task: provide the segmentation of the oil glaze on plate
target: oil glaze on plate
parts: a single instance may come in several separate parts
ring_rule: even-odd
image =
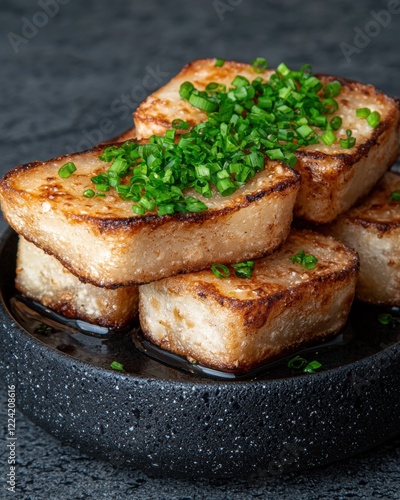
[[[302,351],[301,355],[310,361],[317,359],[323,366],[315,375],[287,368],[287,359],[269,365],[242,378],[213,371],[189,363],[176,356],[166,355],[142,339],[139,329],[129,331],[114,333],[102,328],[95,330],[84,322],[60,322],[57,316],[34,306],[16,294],[14,286],[17,235],[9,229],[1,236],[0,267],[1,307],[0,369],[8,384],[16,384],[18,407],[33,421],[61,440],[93,456],[139,468],[153,475],[187,477],[273,476],[284,472],[309,468],[345,458],[376,445],[400,432],[400,327],[381,326],[376,317],[382,309],[354,304],[347,327],[332,342]],[[112,360],[123,364],[124,372],[110,370]]]

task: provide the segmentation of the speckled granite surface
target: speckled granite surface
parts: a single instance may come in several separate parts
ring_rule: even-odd
[[[114,136],[131,126],[130,114],[138,103],[150,92],[173,76],[184,63],[196,58],[214,56],[247,61],[256,56],[265,56],[273,67],[283,60],[290,65],[312,64],[316,71],[336,74],[372,83],[389,93],[400,96],[400,1],[332,2],[287,0],[280,2],[258,2],[254,0],[159,1],[153,0],[108,2],[104,1],[48,0],[37,2],[2,0],[0,7],[1,46],[0,113],[1,173],[18,163],[47,158],[75,150],[84,149],[103,139]],[[17,498],[30,499],[54,498],[61,499],[105,498],[166,499],[224,498],[341,499],[400,498],[400,439],[354,459],[319,470],[272,480],[254,479],[250,482],[196,483],[152,479],[139,472],[116,468],[109,464],[88,459],[65,447],[31,423],[23,415],[18,415]],[[6,448],[3,439],[1,450],[1,498],[5,498]],[[0,419],[3,436],[6,428],[5,390],[2,386]]]

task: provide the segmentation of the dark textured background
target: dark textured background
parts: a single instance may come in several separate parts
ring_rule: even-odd
[[[2,0],[0,7],[0,133],[1,155],[0,174],[17,164],[87,148],[102,140],[116,135],[131,126],[131,112],[150,91],[148,74],[156,74],[157,86],[166,82],[188,61],[198,58],[215,56],[249,62],[254,56],[265,56],[273,67],[283,61],[295,67],[310,62],[316,71],[335,74],[372,83],[388,93],[400,96],[400,3],[396,0],[355,2],[314,0],[310,1],[286,0],[280,2],[248,0],[117,1],[63,0],[56,13],[55,0],[32,1]],[[319,470],[269,481],[258,480],[210,484],[200,481],[196,484],[148,478],[140,472],[118,469],[109,464],[88,459],[65,447],[29,422],[24,416],[18,414],[18,498],[41,499],[127,498],[140,499],[221,499],[271,498],[278,499],[400,499],[400,439],[354,459]],[[1,483],[0,498],[5,498],[5,443],[2,439],[1,451]],[[6,425],[4,388],[1,388],[1,427],[4,435]],[[396,8],[399,13],[379,14],[384,26],[374,23],[374,14],[390,8]],[[343,42],[353,46],[358,50],[346,58],[342,49]],[[42,25],[36,33],[23,31],[32,20]],[[52,16],[47,20],[40,14],[47,3],[52,4]],[[355,39],[356,34],[367,30],[371,36]],[[6,226],[0,219],[0,230]]]

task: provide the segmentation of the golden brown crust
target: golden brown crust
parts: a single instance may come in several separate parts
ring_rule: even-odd
[[[388,107],[388,111],[385,119],[381,121],[377,127],[371,130],[370,137],[364,142],[360,144],[356,144],[354,148],[352,148],[350,153],[328,154],[320,151],[316,151],[301,148],[295,152],[296,156],[306,164],[307,159],[322,161],[330,159],[333,157],[338,160],[337,169],[347,170],[369,153],[372,147],[379,145],[379,140],[383,133],[394,126],[397,127],[397,135],[399,135],[400,125],[399,119],[400,103],[399,99],[384,94],[372,85],[366,85],[356,81],[349,79],[322,74],[315,75],[327,83],[335,80],[341,82],[342,88],[368,96],[373,96],[383,105]],[[391,164],[395,162],[399,154],[399,148],[393,152],[393,158]]]
[[[84,282],[111,288],[144,283],[173,274],[195,271],[211,265],[218,257],[227,262],[237,262],[244,258],[256,258],[274,251],[286,237],[292,217],[293,206],[300,182],[298,173],[275,162],[268,162],[266,168],[232,195],[224,197],[216,193],[212,198],[204,199],[196,193],[187,192],[201,199],[209,207],[206,212],[194,214],[179,214],[160,216],[156,214],[133,215],[131,202],[123,200],[111,189],[105,198],[84,198],[83,191],[91,187],[91,178],[105,169],[108,165],[97,158],[105,147],[98,147],[86,152],[63,156],[47,162],[34,162],[16,167],[6,174],[0,182],[0,198],[5,218],[17,232],[49,254],[54,255],[71,272]],[[58,170],[67,161],[74,161],[77,171],[66,179],[59,179]]]
[[[366,198],[362,200],[358,205],[354,207],[343,216],[347,222],[360,226],[366,229],[373,230],[382,237],[400,228],[400,203],[395,201],[390,201],[390,196],[393,191],[400,190],[400,174],[393,172],[387,172],[381,181]]]
[[[204,121],[206,117],[205,113],[199,110],[195,110],[190,104],[183,101],[180,102],[179,109],[175,110],[171,104],[171,100],[163,95],[163,90],[170,86],[170,82],[150,96],[138,107],[134,113],[134,119],[139,137],[149,137],[154,133],[158,134],[171,127],[172,120],[176,118],[182,118],[189,123],[191,127],[200,121]],[[232,61],[225,61],[223,66],[219,67],[215,66],[216,59],[209,58],[193,61],[185,65],[176,77],[172,80],[176,86],[176,98],[180,101],[179,92],[179,88],[180,84],[187,80],[191,82],[198,88],[203,90],[208,83],[212,82],[225,83],[229,86],[233,79],[232,75],[240,74],[251,79],[259,77],[266,79],[273,71],[269,70],[258,73],[254,71],[251,65]]]
[[[251,279],[240,279],[232,275],[225,279],[216,278],[209,270],[165,279],[140,288],[139,312],[142,329],[146,338],[160,347],[194,360],[213,368],[240,373],[282,356],[310,343],[322,340],[336,333],[344,324],[352,302],[359,265],[357,254],[334,239],[308,231],[292,231],[279,252],[257,262]],[[299,264],[292,264],[290,257],[302,249],[318,258],[317,268],[307,271]]]
[[[344,138],[347,129],[352,129],[357,145],[345,150],[340,147],[339,140],[328,146],[321,142],[315,145],[303,146],[295,152],[298,160],[296,168],[302,175],[302,183],[295,209],[295,216],[317,223],[328,223],[352,206],[357,200],[368,192],[383,174],[395,161],[399,153],[398,139],[400,118],[399,101],[384,94],[371,85],[365,85],[349,79],[319,74],[323,84],[337,79],[342,85],[342,91],[336,99],[339,104],[339,110],[329,117],[336,115],[343,119],[342,127],[337,131],[337,138]],[[274,71],[270,69],[259,75],[249,65],[227,61],[222,68],[215,67],[215,59],[197,60],[184,67],[182,71],[166,85],[147,98],[139,107],[134,116],[139,136],[148,137],[155,133],[162,134],[170,127],[174,118],[184,119],[192,125],[207,120],[207,115],[179,97],[179,87],[186,80],[190,81],[201,90],[210,82],[215,81],[230,85],[236,74],[241,74],[250,80],[260,76],[266,81]],[[356,109],[366,106],[381,113],[381,123],[373,130],[366,121],[356,118]]]
[[[387,172],[372,192],[356,206],[341,216],[332,224],[321,229],[331,234],[353,248],[360,254],[361,270],[356,290],[357,299],[368,303],[391,305],[400,305],[400,203],[390,200],[391,193],[400,188],[400,175],[393,172]]]
[[[24,296],[40,303],[58,313],[68,318],[82,320],[94,324],[110,328],[120,329],[130,324],[137,315],[138,309],[138,287],[121,287],[116,290],[110,290],[82,283],[62,266],[59,261],[43,252],[37,247],[23,238],[19,238],[15,286]]]

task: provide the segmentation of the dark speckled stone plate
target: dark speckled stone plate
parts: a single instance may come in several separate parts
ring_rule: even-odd
[[[307,374],[287,368],[287,360],[269,366],[247,380],[222,380],[172,367],[154,360],[134,346],[130,332],[108,335],[101,331],[94,335],[84,334],[85,324],[62,324],[37,312],[17,297],[13,286],[17,236],[10,229],[1,236],[0,255],[0,281],[2,301],[0,308],[1,339],[0,344],[0,367],[2,379],[16,386],[18,406],[29,418],[65,443],[70,444],[91,455],[144,470],[150,474],[183,477],[220,477],[261,475],[273,476],[289,471],[304,469],[340,460],[377,445],[400,432],[400,327],[380,325],[377,319],[378,309],[354,305],[346,330],[334,342],[303,351],[302,356],[322,363],[322,367],[316,374]],[[119,372],[109,368],[114,359],[124,364],[125,372]]]

